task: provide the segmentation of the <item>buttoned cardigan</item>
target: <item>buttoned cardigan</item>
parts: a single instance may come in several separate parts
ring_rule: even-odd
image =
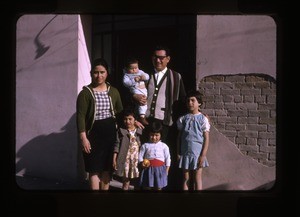
[[[76,113],[77,129],[78,133],[86,131],[87,135],[92,128],[92,127],[95,120],[96,102],[95,96],[92,88],[92,84],[87,85],[83,87],[83,88],[80,92],[77,98],[76,105]],[[123,109],[123,107],[119,91],[114,87],[113,87],[107,82],[108,93],[110,104],[110,109],[112,116],[112,117],[116,118],[116,115],[120,113]]]

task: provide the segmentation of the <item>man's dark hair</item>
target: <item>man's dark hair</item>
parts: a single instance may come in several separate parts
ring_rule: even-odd
[[[165,50],[166,52],[166,56],[170,56],[171,55],[170,50],[167,46],[163,45],[157,45],[154,50],[154,52],[160,50]]]

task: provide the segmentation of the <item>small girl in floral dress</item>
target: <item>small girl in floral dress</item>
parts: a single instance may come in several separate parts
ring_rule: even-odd
[[[113,166],[115,170],[115,175],[122,177],[122,183],[123,181],[122,190],[128,190],[130,184],[133,184],[135,191],[138,187],[139,172],[138,163],[138,158],[140,146],[141,145],[140,138],[142,134],[142,128],[136,128],[135,124],[136,120],[135,115],[133,110],[128,109],[123,111],[123,119],[124,127],[120,127],[118,130],[117,140],[115,144],[114,150],[113,161]]]

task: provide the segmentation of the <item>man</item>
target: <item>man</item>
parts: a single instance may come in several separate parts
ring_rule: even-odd
[[[154,120],[162,122],[163,128],[161,140],[169,146],[171,154],[172,162],[170,170],[171,174],[177,170],[177,166],[176,161],[177,161],[176,144],[176,137],[177,133],[176,122],[177,118],[183,113],[185,107],[184,100],[186,93],[181,74],[167,67],[171,59],[170,51],[167,47],[161,46],[157,46],[154,50],[152,56],[152,62],[155,70],[150,74],[150,78],[147,84],[148,94],[148,98],[140,94],[136,94],[133,96],[136,101],[143,105],[147,103],[147,107],[146,115],[147,121],[151,124]],[[146,125],[145,132],[143,135],[147,135],[147,127]],[[170,185],[170,189],[174,188]],[[171,177],[170,180],[175,178]]]

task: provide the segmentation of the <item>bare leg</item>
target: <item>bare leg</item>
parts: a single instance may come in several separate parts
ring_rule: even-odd
[[[202,190],[202,169],[204,168],[200,168],[196,170],[195,179],[195,190]]]
[[[128,190],[129,188],[129,186],[130,182],[128,178],[124,178],[123,180],[123,184],[122,189],[124,190]]]
[[[99,173],[89,173],[89,177],[90,189],[93,190],[99,190],[100,188],[100,184]]]
[[[196,177],[196,171],[194,170],[190,170],[189,175],[190,173],[189,184],[188,182],[189,186],[190,191],[191,190],[195,190],[195,185],[196,185],[195,181]]]
[[[187,170],[183,170],[183,190],[189,190],[188,184],[189,182],[189,171]]]
[[[110,177],[111,179],[109,172],[105,171],[103,173],[102,171],[101,182],[101,190],[109,190],[110,182]]]

